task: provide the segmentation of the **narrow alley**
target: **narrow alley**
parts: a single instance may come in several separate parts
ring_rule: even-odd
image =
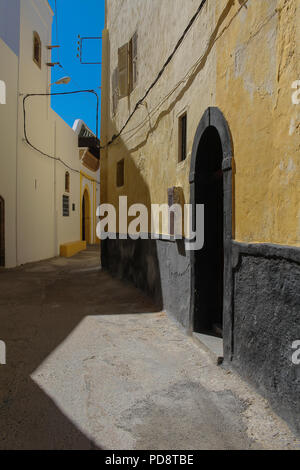
[[[7,449],[264,449],[294,449],[300,446],[286,425],[272,412],[267,403],[234,374],[216,365],[210,356],[188,337],[162,312],[157,311],[151,300],[134,288],[111,277],[99,268],[99,248],[91,247],[86,251],[68,260],[59,258],[0,272],[1,290],[0,304],[1,326],[1,338],[7,345],[7,364],[1,366],[0,385],[0,449]]]

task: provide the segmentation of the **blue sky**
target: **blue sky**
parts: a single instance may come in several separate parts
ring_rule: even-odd
[[[53,20],[53,28],[52,45],[56,44],[56,37],[60,46],[59,53],[54,49],[52,53],[52,61],[61,63],[64,68],[56,66],[52,69],[52,83],[64,76],[70,76],[72,79],[69,85],[52,85],[51,92],[63,92],[84,89],[92,89],[96,90],[101,98],[101,65],[81,65],[77,55],[77,37],[79,33],[81,37],[90,36],[101,36],[104,25],[105,10],[104,0],[56,0],[57,6],[57,13],[58,27],[56,32],[56,16]],[[96,97],[86,93],[85,94],[65,96],[52,97],[52,107],[71,127],[76,119],[83,119],[92,131],[96,132]],[[94,62],[101,62],[101,49],[102,45],[101,41],[84,41],[83,58],[84,61]],[[55,13],[55,0],[48,0],[50,5]]]

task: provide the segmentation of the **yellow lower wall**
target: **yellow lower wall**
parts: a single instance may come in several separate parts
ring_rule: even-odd
[[[86,250],[86,242],[84,241],[78,241],[76,242],[71,242],[63,244],[60,247],[60,256],[63,257],[69,258],[82,251]]]

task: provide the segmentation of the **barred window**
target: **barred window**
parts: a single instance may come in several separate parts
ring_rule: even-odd
[[[69,211],[70,213],[69,206],[70,208],[69,200],[69,196],[67,196],[63,195],[62,203],[63,207],[63,217],[69,217]]]

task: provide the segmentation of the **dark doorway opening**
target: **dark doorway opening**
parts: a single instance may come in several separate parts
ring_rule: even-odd
[[[85,226],[85,201],[83,196],[82,203],[82,240],[85,241],[86,241]]]
[[[91,217],[90,219],[91,206],[89,194],[87,188],[84,192],[82,200],[82,222],[81,220],[82,226],[82,240],[87,242],[87,244],[91,244]]]
[[[5,266],[5,205],[4,200],[0,195],[0,266],[3,267]]]
[[[203,133],[198,147],[195,172],[195,204],[204,204],[205,210],[205,225],[204,229],[205,237],[204,248],[195,253],[195,292],[194,315],[194,332],[223,337],[223,311],[224,257],[224,189],[222,165],[223,159],[222,143],[217,129],[209,125]]]

